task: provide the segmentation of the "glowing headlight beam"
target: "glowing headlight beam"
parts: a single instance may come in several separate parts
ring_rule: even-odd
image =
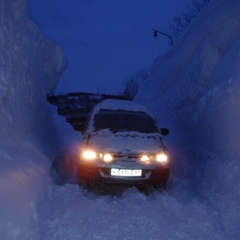
[[[145,155],[142,155],[141,160],[141,161],[145,162],[150,160],[149,156]]]
[[[113,156],[111,154],[107,153],[105,154],[104,154],[103,158],[104,162],[111,162],[113,160]]]
[[[82,157],[86,160],[93,160],[97,158],[97,153],[91,150],[87,150],[82,153]]]
[[[156,160],[159,162],[164,162],[168,161],[168,157],[165,153],[161,153],[157,155],[156,156]]]

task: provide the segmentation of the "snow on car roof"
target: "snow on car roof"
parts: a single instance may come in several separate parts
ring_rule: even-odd
[[[127,100],[105,99],[107,100],[104,100],[95,106],[92,112],[88,126],[88,128],[87,132],[89,132],[93,131],[93,123],[94,115],[95,115],[101,110],[121,110],[137,112],[143,112],[153,117],[151,113],[148,111],[146,107],[138,103]]]
[[[100,111],[101,109],[114,110],[121,110],[139,112],[143,112],[147,113],[151,115],[150,113],[145,106],[142,105],[135,102],[134,102],[127,100],[122,100],[109,99],[105,100],[95,106],[93,112],[96,113]]]

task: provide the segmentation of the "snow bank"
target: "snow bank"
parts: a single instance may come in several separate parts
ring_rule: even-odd
[[[41,196],[46,190],[48,178],[47,173],[50,163],[49,159],[54,156],[54,148],[56,145],[54,142],[55,131],[51,122],[50,111],[46,98],[47,92],[54,90],[57,84],[59,76],[66,66],[66,59],[62,50],[58,45],[47,39],[43,36],[40,30],[27,17],[27,0],[2,0],[0,4],[0,104],[0,160],[1,164],[0,177],[0,239],[24,239],[24,234],[26,234],[37,218],[37,212],[38,204],[41,200]]]
[[[175,144],[171,147],[174,154],[176,166],[186,164],[187,171],[174,168],[174,176],[192,177],[194,187],[198,194],[219,213],[219,220],[226,231],[230,239],[239,235],[240,213],[239,203],[240,199],[240,171],[239,166],[240,152],[239,148],[240,136],[240,45],[240,5],[239,0],[212,0],[193,23],[183,36],[180,42],[173,47],[168,53],[156,59],[151,71],[151,76],[148,82],[140,89],[137,100],[149,106],[152,111],[158,116],[159,123],[169,127],[171,132],[171,141]],[[184,163],[177,163],[177,159],[181,161],[185,158],[188,160]]]

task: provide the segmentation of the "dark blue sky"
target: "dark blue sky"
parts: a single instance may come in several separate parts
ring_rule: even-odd
[[[101,93],[106,93],[119,94],[123,89],[123,82],[132,74],[142,69],[148,69],[152,64],[155,58],[169,49],[167,37],[159,36],[156,40],[153,36],[152,27],[162,31],[166,31],[171,23],[174,16],[178,16],[187,11],[186,9],[191,0],[113,0],[28,0],[29,4],[29,16],[42,30],[46,36],[60,44],[63,48],[67,56],[69,64],[62,76],[57,87],[56,92],[82,91],[97,92],[98,88]]]

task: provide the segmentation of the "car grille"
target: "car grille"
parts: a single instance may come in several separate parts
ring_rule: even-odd
[[[132,154],[126,153],[116,153],[114,154],[113,155],[114,159],[118,159],[122,161],[131,162],[136,162],[134,161],[139,160],[141,155],[139,154],[134,154],[130,153]]]

